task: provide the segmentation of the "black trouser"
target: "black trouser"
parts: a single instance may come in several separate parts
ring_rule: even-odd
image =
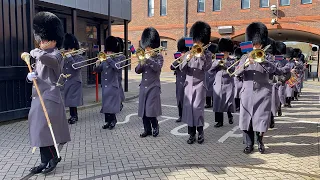
[[[235,103],[236,109],[240,108],[240,98],[235,98]]]
[[[271,111],[271,120],[270,124],[274,124],[275,123],[274,119],[274,115]]]
[[[105,122],[107,123],[111,123],[112,121],[116,121],[117,123],[116,115],[114,114],[109,113],[105,113]]]
[[[188,126],[188,134],[194,136],[195,136],[197,130],[199,134],[202,134],[203,132],[203,126],[197,126],[199,127],[193,126],[194,127]]]
[[[224,115],[223,112],[215,112],[215,122],[219,122],[223,123],[224,119]],[[233,118],[233,116],[231,112],[227,112],[228,118],[230,118],[228,119]]]
[[[252,120],[250,121],[249,130],[243,130],[244,143],[248,146],[251,146],[251,148],[254,144],[254,136],[255,132],[253,130],[252,124]],[[262,141],[263,133],[257,132],[256,131],[257,141],[263,142]]]
[[[52,159],[58,156],[57,155],[57,154],[54,146],[49,146],[45,147],[40,147],[41,163],[45,163],[46,164]]]
[[[69,107],[70,115],[72,117],[78,117],[77,108],[78,107]]]
[[[211,107],[212,106],[213,98],[214,97],[206,97],[206,105]]]
[[[178,105],[179,117],[182,117],[182,106],[183,106],[180,102]]]
[[[292,101],[291,97],[287,97],[286,99],[286,103],[287,105],[291,105],[291,99]]]
[[[153,128],[157,128],[158,126],[158,121],[156,117],[147,117],[145,116],[141,119],[143,119],[144,131],[150,133],[152,132],[152,129]],[[152,127],[151,129],[151,125]]]

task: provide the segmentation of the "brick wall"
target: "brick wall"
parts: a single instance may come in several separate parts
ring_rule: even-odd
[[[247,25],[254,21],[260,21],[266,24],[269,29],[291,29],[309,32],[320,36],[320,16],[319,12],[320,8],[320,0],[313,0],[313,4],[304,5],[300,4],[301,0],[292,0],[290,6],[280,6],[278,11],[279,19],[278,18],[279,25],[272,26],[270,22],[273,17],[269,7],[265,8],[260,8],[259,0],[251,0],[250,9],[241,10],[241,0],[221,0],[221,11],[217,12],[212,11],[213,7],[212,0],[206,0],[205,8],[205,12],[201,13],[197,13],[197,0],[189,0],[188,9],[188,22],[187,26],[189,30],[193,23],[199,20],[206,21],[211,25],[212,31],[212,37],[218,38],[222,37],[218,32],[218,26],[234,26],[234,33],[226,36],[232,38],[243,34]],[[132,0],[132,20],[129,24],[129,40],[137,47],[141,35],[144,28],[151,26],[155,27],[159,32],[163,39],[168,39],[168,51],[165,60],[163,71],[170,71],[169,67],[172,60],[173,53],[176,52],[176,41],[183,36],[184,18],[184,0],[167,0],[167,16],[160,16],[160,0],[154,0],[154,17],[148,17],[148,7],[147,0]],[[112,30],[112,35],[116,36],[123,37],[123,26],[114,26]],[[277,0],[270,0],[269,6],[277,4]]]

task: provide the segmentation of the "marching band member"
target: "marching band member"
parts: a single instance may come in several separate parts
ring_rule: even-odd
[[[116,114],[120,112],[121,100],[121,90],[119,86],[119,74],[120,70],[116,67],[115,63],[119,62],[119,56],[111,56],[101,62],[101,60],[97,60],[94,67],[94,71],[101,74],[102,96],[102,107],[100,112],[105,115],[105,125],[102,126],[103,129],[110,129],[110,130],[114,128],[117,122]],[[105,51],[107,55],[115,53],[119,51],[117,38],[113,37],[114,36],[109,36],[105,41]]]
[[[240,92],[242,88],[243,81],[243,77],[241,76],[234,76],[235,92],[235,105],[236,111],[240,111]],[[237,60],[238,60],[242,57],[243,53],[242,54],[241,48],[237,48],[234,50],[234,54]]]
[[[205,82],[207,91],[206,92],[206,104],[205,108],[211,108],[213,103],[213,86],[215,75],[216,74],[212,73],[206,72],[205,75]],[[218,52],[218,45],[213,43],[208,47],[208,51],[210,51],[213,55]]]
[[[63,27],[59,18],[54,14],[47,12],[40,12],[34,16],[33,20],[34,38],[40,47],[31,51],[30,54],[36,61],[34,72],[28,74],[27,78],[31,81],[36,79],[41,94],[50,119],[52,124],[52,128],[57,142],[59,144],[63,144],[71,140],[63,101],[60,90],[56,85],[59,77],[63,69],[63,59],[58,49],[62,46],[64,35]],[[57,157],[57,153],[54,144],[39,97],[34,86],[32,93],[33,100],[32,100],[28,118],[29,122],[30,142],[33,147],[40,147],[41,165],[31,168],[30,172],[34,174],[43,173],[48,173],[54,170],[61,159]]]
[[[254,139],[254,132],[256,132],[259,153],[264,153],[265,149],[264,144],[262,139],[265,132],[267,132],[270,123],[271,107],[271,100],[272,86],[268,83],[269,78],[269,74],[275,73],[278,69],[269,61],[273,58],[267,53],[264,61],[260,63],[255,62],[249,55],[244,55],[241,59],[239,64],[236,69],[236,74],[238,75],[243,74],[243,85],[242,89],[240,93],[241,99],[240,112],[240,116],[239,125],[240,129],[244,131],[244,141],[246,144],[246,148],[244,149],[244,153],[248,154],[253,151]],[[262,23],[258,22],[254,22],[249,25],[246,30],[246,41],[253,41],[253,49],[261,49],[268,45],[268,31],[266,26]]]
[[[83,105],[83,95],[82,84],[81,69],[74,69],[72,66],[73,63],[80,62],[84,60],[84,58],[80,55],[76,55],[72,56],[71,54],[68,54],[64,61],[64,65],[63,72],[65,74],[69,74],[71,75],[65,83],[63,90],[65,107],[69,107],[70,111],[70,116],[72,117],[68,120],[69,124],[74,124],[78,119],[77,107]],[[64,49],[68,52],[72,51],[80,49],[79,48],[79,43],[75,36],[71,34],[67,33],[65,36],[64,45]]]
[[[192,144],[196,141],[195,135],[198,130],[198,143],[204,143],[204,134],[203,130],[204,122],[204,106],[206,94],[206,89],[204,85],[205,76],[205,72],[211,68],[212,62],[212,53],[206,50],[202,50],[205,52],[191,56],[189,51],[186,55],[183,62],[180,67],[180,69],[186,72],[186,80],[184,85],[185,89],[184,103],[183,108],[182,121],[188,124],[188,133],[190,136],[187,142],[188,144]],[[193,43],[202,46],[208,45],[210,40],[211,34],[211,28],[206,22],[199,21],[194,23],[190,30],[190,35],[193,39]]]
[[[298,82],[295,86],[294,97],[297,101],[298,100],[298,96],[301,91],[301,85],[303,80],[304,70],[304,65],[301,57],[302,57],[301,55],[302,53],[300,49],[296,48],[293,51],[293,56],[295,63],[295,69],[298,76]]]
[[[125,96],[122,84],[122,69],[120,69],[119,74],[119,79],[118,79],[120,91],[121,103],[120,111],[121,111],[123,107],[123,103],[125,99]],[[118,45],[119,49],[116,53],[124,52],[124,44],[122,38],[118,37],[117,36],[118,41]],[[126,59],[125,55],[123,54],[122,54],[117,57],[119,57],[119,61],[122,61]],[[125,61],[124,63],[119,66],[125,65]]]
[[[176,79],[176,97],[179,114],[179,119],[175,122],[181,122],[182,115],[182,111],[184,95],[184,84],[186,77],[186,73],[177,66],[179,62],[175,61],[170,67],[170,69],[175,71]],[[186,39],[182,38],[178,41],[177,46],[178,52],[181,52],[181,56],[185,56],[184,55],[188,50],[189,52],[189,48],[185,46],[185,40]],[[181,61],[181,59],[177,60],[180,61]],[[175,68],[176,67],[178,68]]]
[[[164,60],[162,54],[154,52],[148,53],[154,49],[160,47],[160,37],[158,32],[155,28],[149,27],[144,30],[142,34],[140,44],[141,48],[145,50],[146,56],[144,60],[139,62],[134,71],[138,74],[142,74],[142,78],[140,86],[139,97],[139,105],[138,116],[143,118],[144,132],[139,136],[143,138],[152,134],[155,138],[159,133],[159,126],[157,118],[158,116],[162,115],[161,100],[160,96],[161,92],[160,75]]]
[[[294,88],[289,86],[289,85],[287,82],[285,85],[285,94],[286,100],[285,107],[292,107],[291,104],[292,99],[294,96]],[[293,48],[289,47],[286,48],[286,53],[285,57],[287,62],[287,64],[290,68],[290,70],[293,70],[295,66],[295,63],[293,59]]]
[[[223,112],[227,112],[228,117],[229,121],[229,124],[233,124],[233,117],[232,113],[235,111],[234,92],[234,78],[229,75],[227,71],[226,71],[228,67],[232,65],[235,61],[229,57],[229,53],[233,52],[233,42],[229,39],[221,38],[218,44],[219,52],[224,53],[224,58],[221,60],[215,60],[212,65],[211,69],[209,71],[210,73],[215,74],[215,79],[213,85],[213,100],[214,98],[213,106],[213,110],[215,113],[215,121],[217,123],[214,127],[223,127],[223,121],[224,117]]]

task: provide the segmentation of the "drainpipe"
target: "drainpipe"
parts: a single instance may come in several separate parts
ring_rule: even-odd
[[[187,33],[188,29],[187,31],[188,16],[188,0],[185,0],[184,3],[184,11],[185,9],[184,16],[184,37],[187,37]]]
[[[108,37],[111,36],[111,0],[108,0]]]

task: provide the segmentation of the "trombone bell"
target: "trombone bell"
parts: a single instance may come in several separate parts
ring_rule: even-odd
[[[259,63],[264,62],[266,54],[264,53],[266,52],[260,49],[257,49],[253,50],[251,53],[250,51],[249,57],[251,57],[254,61]]]

